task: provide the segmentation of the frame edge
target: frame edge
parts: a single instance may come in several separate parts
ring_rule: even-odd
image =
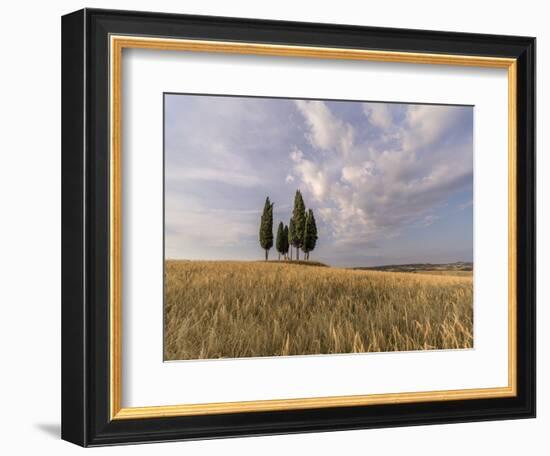
[[[85,153],[86,129],[85,102],[86,84],[85,80],[86,54],[85,50],[86,16],[85,10],[80,10],[62,17],[61,51],[62,57],[62,171],[62,304],[61,393],[61,439],[82,446],[87,446],[87,427],[86,346],[85,341],[87,324],[86,320],[85,279],[85,214]]]

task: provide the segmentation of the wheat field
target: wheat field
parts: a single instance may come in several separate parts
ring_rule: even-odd
[[[471,348],[473,344],[473,281],[471,275],[455,275],[346,270],[327,267],[271,262],[182,261],[167,260],[165,271],[164,358],[170,360],[349,353]]]

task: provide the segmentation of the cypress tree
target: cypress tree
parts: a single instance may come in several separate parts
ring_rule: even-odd
[[[310,246],[310,252],[314,250],[316,246],[316,243],[318,239],[318,232],[316,224],[316,222],[313,211],[310,209],[311,228],[312,230],[312,240]],[[309,252],[308,254],[308,260],[309,258]]]
[[[309,260],[309,253],[315,248],[318,237],[316,223],[313,212],[310,208],[306,215],[304,230],[303,240],[303,244],[302,249],[304,252],[306,260]]]
[[[299,249],[303,244],[303,239],[305,223],[305,207],[303,199],[300,190],[297,190],[295,196],[293,213],[292,217],[294,221],[295,234],[293,237],[293,244],[297,250],[297,260],[299,260]]]
[[[302,249],[304,253],[304,260],[307,260],[307,256],[309,252],[309,246],[311,243],[311,228],[310,213],[308,212],[307,211],[304,225],[304,229],[302,238],[303,242],[302,245]]]
[[[296,234],[293,217],[292,219],[292,216],[289,223],[288,237],[288,241],[290,252],[290,259],[292,262],[292,247],[294,244],[295,232]]]
[[[268,254],[269,250],[273,245],[273,204],[270,202],[269,197],[267,197],[265,203],[261,219],[259,234],[259,239],[261,247],[265,250],[265,260],[268,261]]]
[[[285,260],[288,259],[289,243],[289,227],[285,224],[283,231],[283,240],[284,246],[283,244],[284,250],[283,248],[284,258]]]
[[[310,214],[310,218],[311,228],[312,233],[310,246],[308,254],[308,260],[309,258],[309,252],[313,251],[315,249],[317,240],[318,240],[318,234],[315,217],[314,216],[313,210],[309,209]]]
[[[280,222],[278,226],[275,245],[276,249],[278,253],[278,258],[280,261],[281,255],[282,254],[284,254],[285,239],[284,238],[284,227],[282,222]]]

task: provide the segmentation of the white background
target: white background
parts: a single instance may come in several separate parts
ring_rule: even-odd
[[[143,50],[126,50],[123,56],[123,226],[123,376],[122,403],[124,407],[390,393],[508,386],[508,357],[507,283],[508,201],[507,71],[503,69],[473,68],[372,62],[312,60],[273,57],[209,55]],[[474,293],[475,349],[322,356],[258,358],[254,359],[195,361],[162,363],[163,231],[162,207],[163,191],[163,91],[255,95],[315,97],[346,99],[424,102],[474,105],[474,244],[475,282]]]
[[[83,3],[75,1],[11,3],[4,5],[0,21],[2,68],[0,72],[0,149],[3,161],[0,167],[0,192],[2,215],[0,226],[0,304],[3,311],[0,329],[2,372],[0,379],[0,449],[7,454],[71,454],[82,450],[59,439],[60,369],[60,15],[84,6],[237,16],[490,33],[534,35],[538,38],[538,81],[550,79],[548,55],[550,35],[543,1],[464,1],[447,4],[437,1],[354,2],[350,1],[329,2],[284,0],[274,2],[191,0],[184,2],[130,0],[92,1]],[[199,455],[232,454],[382,454],[462,455],[471,454],[548,454],[550,421],[549,364],[550,336],[547,328],[550,291],[548,282],[550,251],[545,233],[550,231],[546,200],[550,189],[541,177],[550,173],[550,161],[544,153],[543,122],[550,117],[550,98],[542,82],[538,88],[538,232],[539,278],[538,303],[538,419],[532,420],[464,424],[286,436],[148,445],[90,450],[97,454],[195,454]]]

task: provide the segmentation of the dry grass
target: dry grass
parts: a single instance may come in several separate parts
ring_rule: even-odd
[[[317,354],[469,348],[473,347],[473,296],[472,277],[371,271],[358,271],[288,264],[251,262],[166,261],[165,282],[165,360]]]
[[[441,270],[426,270],[424,271],[413,272],[416,274],[440,275],[449,276],[465,277],[469,277],[472,278],[473,276],[473,271],[463,271]]]

